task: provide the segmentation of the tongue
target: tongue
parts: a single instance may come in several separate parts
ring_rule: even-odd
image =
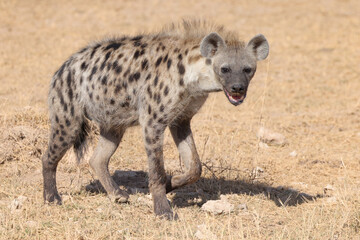
[[[243,98],[243,96],[230,96],[231,98],[237,101],[244,99]]]

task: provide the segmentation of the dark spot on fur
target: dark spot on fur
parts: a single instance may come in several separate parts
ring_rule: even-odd
[[[178,68],[179,74],[182,75],[185,73],[185,69],[183,64],[180,62],[179,62],[177,66]]]
[[[149,104],[148,109],[148,114],[151,114],[151,106]]]
[[[85,60],[81,65],[81,70],[85,70],[84,71],[87,69],[88,65],[87,66]]]
[[[142,71],[143,70],[147,70],[148,68],[148,60],[146,59],[144,59],[141,64]]]
[[[71,106],[71,111],[70,109],[71,116],[74,116],[74,106]]]
[[[140,72],[136,72],[137,73],[133,74],[133,77],[135,81],[138,81],[141,75]]]
[[[147,91],[148,93],[150,98],[152,98],[152,91],[150,87],[150,86],[147,87]]]
[[[158,76],[156,76],[154,80],[154,86],[157,86],[158,82]]]
[[[140,51],[138,50],[136,50],[133,56],[134,59],[137,59],[139,57],[140,53]]]
[[[130,72],[130,67],[124,72],[123,77],[127,77],[127,76]]]
[[[164,90],[164,95],[167,96],[169,92],[169,89],[167,85]]]
[[[121,107],[126,108],[124,107],[129,107],[130,103],[129,105],[129,102],[123,102],[121,105]]]
[[[61,134],[62,136],[66,136],[67,134],[65,130],[61,130]]]
[[[101,83],[103,84],[101,85],[106,85],[107,83],[107,76],[104,76],[102,79]]]
[[[163,118],[159,118],[158,121],[158,123],[164,124],[165,122]]]
[[[147,135],[145,139],[147,144],[151,144],[151,140]]]
[[[179,85],[182,86],[184,85],[184,82],[183,78],[180,78]]]
[[[157,96],[156,102],[157,100],[157,104],[160,104],[161,100],[161,97],[159,93]]]
[[[96,95],[96,100],[100,101],[98,100],[100,100],[100,96],[98,95]]]
[[[71,124],[71,123],[67,118],[65,122],[66,124],[66,126],[70,126]]]
[[[115,100],[113,99],[111,99],[110,102],[111,105],[114,105],[115,104]]]
[[[151,126],[153,122],[153,120],[154,119],[150,118],[147,123],[148,126]]]
[[[59,138],[59,139],[61,142],[65,140],[64,139],[61,135]]]
[[[140,55],[141,57],[144,53],[145,55],[145,49],[143,49],[140,51]]]
[[[164,105],[161,105],[159,109],[160,112],[163,112],[164,110]]]
[[[123,80],[122,87],[126,90],[128,85],[126,85],[128,84],[124,81]]]
[[[167,68],[169,69],[171,67],[172,61],[171,59],[168,59],[167,64]]]
[[[168,59],[168,55],[167,53],[163,60],[164,64]]]
[[[153,115],[153,119],[156,120],[157,118],[157,114],[155,112]]]
[[[112,43],[110,44],[104,49],[105,51],[110,49],[115,50],[122,46],[122,43]]]
[[[118,59],[121,59],[124,55],[125,54],[121,53],[118,55]]]
[[[119,93],[121,89],[121,85],[119,84],[117,84],[115,88],[114,93],[117,94]]]
[[[160,56],[157,60],[155,64],[155,67],[158,67],[160,64],[163,58]]]
[[[70,101],[71,102],[73,98],[73,92],[72,88],[69,88],[68,92],[68,96]]]
[[[178,57],[179,60],[181,61],[183,59],[182,54],[179,54]]]
[[[59,123],[59,119],[57,115],[55,115],[55,119],[56,123]]]
[[[147,43],[143,43],[141,46],[142,49],[146,48],[148,45]]]
[[[104,94],[106,95],[108,90],[107,87],[104,89]]]
[[[205,62],[207,66],[208,65],[211,65],[212,61],[211,59],[207,58]]]
[[[131,41],[138,41],[142,39],[144,37],[141,35],[137,35],[139,36],[136,36],[132,38],[131,37]]]
[[[128,80],[131,84],[134,80],[134,75],[132,74],[130,74]]]
[[[89,77],[89,81],[91,81],[93,76],[97,71],[97,66],[94,66]]]
[[[120,74],[122,71],[122,67],[123,66],[119,65],[115,68],[115,72],[118,74]]]
[[[145,80],[149,80],[151,77],[151,73],[149,73],[146,78]]]
[[[96,51],[100,46],[100,44],[97,44],[93,49],[91,55],[90,54],[90,59],[92,59]]]
[[[185,55],[187,55],[189,50],[187,48],[185,51]]]
[[[161,82],[160,81],[159,90],[162,90],[164,84],[165,83]]]

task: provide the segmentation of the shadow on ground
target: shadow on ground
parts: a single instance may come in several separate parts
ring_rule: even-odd
[[[200,206],[209,200],[214,200],[219,199],[221,194],[243,194],[252,196],[261,194],[273,201],[278,206],[296,206],[307,202],[316,200],[317,198],[321,198],[324,196],[318,195],[314,196],[294,189],[280,186],[281,187],[273,187],[263,183],[250,182],[245,180],[230,180],[210,178],[200,178],[198,182],[194,184],[174,191],[173,204],[178,207],[185,207],[194,205],[198,205]],[[123,171],[117,170],[112,177],[118,185],[126,189],[130,194],[141,193],[149,193],[148,184],[148,176],[146,172],[140,171]],[[97,194],[106,192],[99,181],[96,180],[91,182],[85,187],[86,191]]]

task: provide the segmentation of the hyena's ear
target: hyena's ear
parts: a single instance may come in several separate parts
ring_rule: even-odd
[[[210,58],[214,56],[218,50],[218,49],[222,48],[226,46],[225,42],[222,37],[218,34],[214,32],[212,33],[211,33],[202,39],[200,46],[200,51],[202,56],[208,58]]]
[[[255,56],[255,57],[259,62],[259,60],[263,60],[268,56],[269,52],[269,46],[268,42],[265,37],[261,34],[258,34],[249,41],[246,47],[247,48],[251,51],[252,51]]]

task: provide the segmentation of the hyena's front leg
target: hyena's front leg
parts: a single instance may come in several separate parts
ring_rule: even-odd
[[[192,133],[190,126],[190,119],[175,122],[169,127],[174,140],[178,149],[180,157],[185,167],[185,172],[182,174],[176,175],[169,179],[167,185],[167,193],[175,189],[183,186],[189,184],[196,182],[200,178],[201,174],[201,163],[197,152]]]
[[[166,125],[157,123],[155,124],[152,123],[152,118],[146,123],[142,124],[145,147],[148,158],[149,170],[149,185],[150,191],[152,195],[154,207],[154,211],[156,215],[164,217],[170,220],[177,218],[176,214],[174,215],[169,203],[166,197],[166,179],[167,179],[164,167],[163,156],[163,136]]]

